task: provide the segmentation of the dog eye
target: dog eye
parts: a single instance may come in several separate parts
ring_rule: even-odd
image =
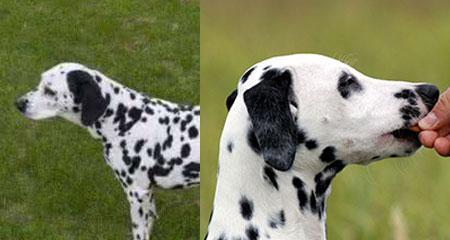
[[[45,87],[44,90],[44,94],[51,96],[55,96],[56,95],[56,91],[54,91],[47,87]]]

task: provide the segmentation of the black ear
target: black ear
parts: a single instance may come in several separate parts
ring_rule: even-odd
[[[253,126],[254,136],[266,163],[278,170],[285,171],[290,169],[294,160],[297,147],[299,143],[299,131],[291,114],[289,103],[289,96],[292,78],[291,73],[287,70],[272,69],[267,71],[263,74],[261,82],[244,93],[244,100]]]
[[[228,97],[227,96],[226,103],[227,108],[229,111],[232,106],[236,98],[237,94],[237,89],[236,89],[234,90],[233,91]]]
[[[74,95],[74,102],[77,104],[81,103],[81,121],[83,125],[88,126],[92,125],[104,112],[108,104],[107,100],[103,97],[101,93],[100,88],[89,73],[80,70],[76,70],[68,73],[67,78],[69,89]]]

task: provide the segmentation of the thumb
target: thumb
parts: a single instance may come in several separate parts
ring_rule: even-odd
[[[441,128],[444,126],[449,126],[450,124],[450,88],[448,88],[440,97],[438,101],[434,107],[428,115],[424,118],[419,121],[419,127],[424,130],[436,130]]]

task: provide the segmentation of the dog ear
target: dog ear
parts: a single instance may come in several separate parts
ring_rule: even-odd
[[[231,94],[227,97],[226,102],[226,106],[228,111],[230,110],[236,98],[237,94],[237,89],[236,89],[234,90],[233,90]]]
[[[80,70],[76,70],[68,73],[67,78],[69,89],[74,95],[74,101],[77,105],[81,103],[81,121],[83,125],[88,126],[92,125],[104,112],[108,104],[107,100],[103,97],[101,93],[100,88],[89,73]]]
[[[244,93],[244,99],[253,127],[254,137],[266,163],[278,170],[282,171],[286,171],[290,169],[293,163],[299,140],[299,131],[295,123],[290,110],[289,99],[292,78],[291,73],[287,70],[272,69],[265,72],[262,76],[261,82]]]

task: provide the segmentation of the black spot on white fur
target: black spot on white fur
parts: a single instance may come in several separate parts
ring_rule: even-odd
[[[254,152],[258,154],[260,153],[261,149],[257,139],[254,131],[250,129],[247,134],[247,140],[249,145]]]
[[[189,144],[184,144],[181,149],[181,157],[183,158],[187,158],[190,154],[191,149]]]
[[[335,161],[336,159],[335,153],[336,151],[335,147],[331,146],[328,146],[323,150],[321,155],[320,156],[320,160],[323,162],[329,163]]]
[[[227,110],[230,110],[237,96],[237,92],[238,94],[237,90],[233,90],[231,94],[228,96],[226,100],[226,104]]]
[[[305,145],[308,150],[312,150],[317,148],[318,146],[317,142],[314,140],[307,140],[305,143]]]
[[[194,138],[196,138],[198,136],[199,132],[198,130],[195,126],[191,126],[188,130],[188,134],[191,139]]]
[[[242,196],[240,200],[239,199],[240,212],[242,217],[246,220],[251,220],[251,219],[253,216],[254,205],[252,201],[247,198],[246,196]]]
[[[197,178],[199,176],[200,168],[200,164],[193,162],[191,163],[190,163],[185,166],[184,165],[183,175],[187,178]]]
[[[241,83],[245,83],[252,72],[255,70],[256,66],[254,67],[253,67],[246,71],[241,78]]]
[[[304,183],[300,178],[296,177],[294,177],[292,181],[293,186],[296,188],[297,192],[297,197],[299,202],[299,206],[302,211],[305,207],[306,207],[308,199],[305,188],[304,187]]]
[[[281,228],[286,224],[286,219],[284,210],[281,210],[275,214],[271,216],[270,215],[269,222],[269,227],[274,229]]]
[[[325,167],[323,171],[319,173],[315,176],[316,187],[315,192],[318,197],[323,195],[328,188],[332,180],[336,174],[340,172],[345,166],[345,165],[342,160],[337,160],[332,163],[326,167]]]
[[[245,235],[247,236],[248,240],[258,240],[259,238],[259,231],[257,227],[252,225],[251,225],[247,227],[245,231]]]
[[[233,142],[229,142],[227,145],[227,149],[231,154],[232,152],[234,147]]]
[[[277,175],[273,169],[274,168],[268,167],[270,166],[265,166],[263,169],[263,177],[266,181],[267,182],[277,190],[279,190],[279,186],[277,180]]]

